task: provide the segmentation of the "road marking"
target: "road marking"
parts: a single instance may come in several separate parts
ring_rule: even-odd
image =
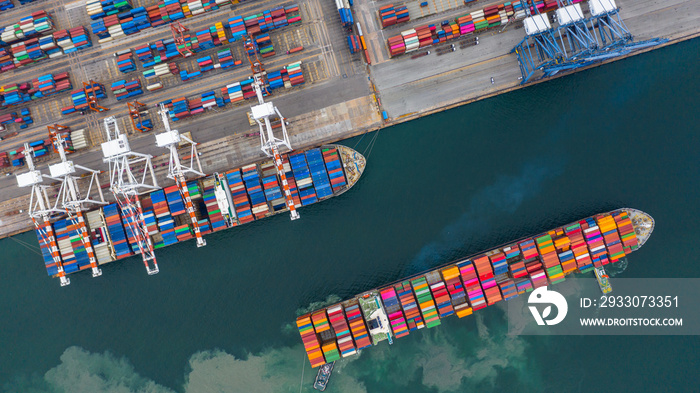
[[[80,7],[84,7],[86,4],[86,0],[78,0],[80,1],[71,2],[66,4],[65,2],[63,5],[63,6],[66,11]]]
[[[116,73],[117,71],[118,73],[118,69],[115,61],[112,62],[112,66],[110,68],[110,64],[108,60],[105,60],[105,67],[109,75],[110,80],[111,79],[115,77],[114,76],[112,73],[112,69],[114,68]]]

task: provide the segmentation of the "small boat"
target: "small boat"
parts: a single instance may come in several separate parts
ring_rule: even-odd
[[[598,282],[601,290],[603,294],[607,294],[612,292],[612,288],[610,284],[609,277],[606,272],[602,266],[600,267],[595,267],[594,272]]]
[[[332,363],[327,363],[320,367],[314,384],[314,389],[321,391],[325,390],[329,381],[330,376],[332,372],[335,362],[330,362]]]

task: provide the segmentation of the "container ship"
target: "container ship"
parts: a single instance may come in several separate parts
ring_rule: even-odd
[[[245,224],[288,211],[275,164],[271,159],[186,182],[201,232],[206,234]],[[366,163],[365,157],[353,149],[340,145],[324,145],[319,148],[297,151],[282,155],[283,166],[296,208],[306,206],[344,193],[354,186],[363,173]],[[147,229],[155,249],[191,239],[195,236],[191,220],[177,186],[173,185],[139,197]],[[122,259],[140,253],[137,238],[127,223],[128,216],[121,211],[116,202],[85,213],[85,220],[97,263],[103,264]],[[66,218],[53,221],[52,226],[65,273],[68,274],[91,268],[88,253],[74,222]],[[54,277],[58,276],[58,269],[42,234],[36,229],[41,251],[48,275]]]
[[[297,317],[297,326],[312,367],[318,367],[355,354],[382,341],[405,336],[417,330],[439,326],[442,319],[454,315],[460,318],[470,315],[477,310],[531,291],[536,288],[565,281],[567,274],[594,272],[605,294],[611,290],[607,275],[601,280],[605,265],[617,262],[643,245],[654,230],[654,219],[649,215],[636,209],[622,208],[613,211],[592,216],[532,237],[524,238],[434,269],[358,295],[352,299]]]

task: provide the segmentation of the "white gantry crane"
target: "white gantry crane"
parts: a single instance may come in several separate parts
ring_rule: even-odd
[[[57,197],[72,223],[74,224],[88,255],[93,277],[97,277],[102,274],[95,255],[82,211],[86,205],[106,205],[99,182],[98,176],[101,172],[74,163],[67,159],[64,145],[65,141],[61,134],[67,127],[55,125],[48,127],[53,144],[60,157],[61,162],[49,165],[50,177],[61,180],[61,184]],[[77,183],[78,178],[90,176],[90,180],[86,191],[82,195]],[[93,200],[91,196],[93,187],[97,190],[97,198]],[[76,176],[78,168],[84,172],[80,176]]]
[[[29,171],[26,173],[18,174],[16,178],[19,187],[32,187],[28,212],[36,228],[42,242],[46,245],[57,268],[57,274],[60,280],[60,285],[63,286],[70,284],[70,279],[66,277],[56,240],[50,221],[51,214],[65,214],[65,210],[58,206],[58,198],[51,204],[47,191],[51,186],[43,184],[44,179],[58,180],[42,174],[39,170],[35,169],[32,156],[34,149],[30,147],[28,143],[25,143],[23,152]],[[41,226],[37,219],[43,219]]]
[[[163,147],[169,149],[170,154],[169,158],[168,177],[176,182],[181,195],[185,203],[186,210],[190,217],[195,234],[197,246],[201,247],[206,245],[206,241],[202,236],[187,185],[185,174],[192,173],[198,176],[204,176],[196,147],[197,144],[185,135],[181,135],[178,131],[170,128],[168,117],[168,112],[164,105],[160,103],[160,109],[159,113],[165,128],[165,132],[156,135],[156,143],[158,147]],[[179,154],[177,150],[182,141],[189,143],[191,147],[189,159],[189,165],[184,165],[180,160]]]
[[[252,116],[259,126],[261,142],[261,150],[269,157],[274,158],[277,171],[283,189],[286,202],[292,220],[297,220],[300,216],[297,210],[291,194],[291,190],[286,177],[280,152],[280,145],[286,146],[290,150],[292,150],[285,124],[285,119],[272,102],[265,102],[263,96],[263,90],[267,91],[261,78],[264,72],[263,63],[258,59],[256,45],[254,40],[249,39],[245,41],[244,46],[248,56],[254,80],[253,87],[256,93],[259,104],[255,106],[251,107]],[[279,117],[281,123],[282,133],[282,139],[278,138],[274,135],[270,119],[275,115]]]
[[[159,272],[152,242],[145,222],[141,205],[138,196],[146,192],[154,191],[159,189],[151,161],[152,156],[131,151],[127,135],[120,132],[115,117],[106,117],[103,122],[107,136],[107,142],[102,143],[103,161],[109,163],[110,177],[110,188],[121,210],[129,229],[135,238],[148,274],[152,275]]]

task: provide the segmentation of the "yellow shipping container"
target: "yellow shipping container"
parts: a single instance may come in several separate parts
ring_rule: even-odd
[[[446,268],[442,270],[441,270],[444,280],[446,281],[455,277],[459,276],[459,271],[457,267],[453,265],[452,267]]]
[[[570,244],[570,239],[566,236],[565,236],[555,239],[555,248],[559,249],[563,249],[569,246]]]
[[[460,318],[470,315],[474,312],[473,311],[471,307],[466,307],[456,311],[457,316]]]

